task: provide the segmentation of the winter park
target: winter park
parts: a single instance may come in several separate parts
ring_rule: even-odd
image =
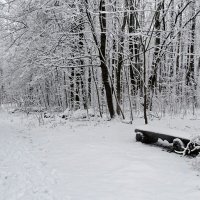
[[[0,0],[0,159],[0,200],[191,200],[200,198],[200,0]]]

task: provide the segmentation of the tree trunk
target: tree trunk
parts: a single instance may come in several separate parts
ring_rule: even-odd
[[[127,20],[127,13],[125,10],[124,14],[122,26],[120,32],[120,38],[119,42],[120,40],[118,51],[119,51],[118,54],[118,60],[116,74],[116,92],[117,98],[118,104],[117,102],[117,107],[116,111],[119,116],[121,112],[120,103],[121,105],[121,73],[123,62],[124,46],[124,32]],[[127,9],[127,3],[125,0],[125,6]]]
[[[139,40],[138,36],[131,36],[131,34],[137,32],[135,31],[139,28],[138,19],[138,13],[134,11],[136,10],[138,5],[136,4],[138,3],[137,1],[127,0],[128,1],[130,12],[131,10],[129,17],[128,30],[130,35],[129,38],[129,43],[130,61],[130,74],[132,90],[132,94],[136,95],[137,91],[141,85],[141,79],[140,74],[141,70],[139,64],[140,57],[139,54],[140,45],[139,44]],[[134,66],[133,64],[134,62]]]
[[[101,38],[100,50],[99,55],[100,53],[100,60],[101,64],[100,65],[102,73],[102,78],[106,93],[106,97],[108,106],[108,108],[110,115],[111,118],[114,118],[115,114],[114,107],[113,108],[113,103],[112,92],[109,80],[109,73],[108,69],[106,65],[106,15],[105,10],[106,12],[105,5],[105,0],[101,0],[100,3],[99,9],[100,13],[100,25],[101,29],[100,40]]]

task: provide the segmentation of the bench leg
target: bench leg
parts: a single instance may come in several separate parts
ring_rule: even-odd
[[[140,132],[137,132],[136,135],[136,141],[149,144],[155,143],[159,140],[158,139],[157,137],[151,137],[144,134]]]
[[[185,145],[181,139],[177,138],[173,140],[173,148],[175,152],[183,152],[185,149]]]

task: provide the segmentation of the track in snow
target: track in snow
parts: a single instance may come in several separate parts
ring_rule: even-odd
[[[40,158],[36,157],[31,136],[26,133],[22,131],[18,131],[10,126],[10,124],[0,124],[0,199],[5,200],[52,200],[57,198],[59,196],[52,193],[52,189],[56,183],[56,178],[54,178],[53,172],[46,170],[44,164]]]

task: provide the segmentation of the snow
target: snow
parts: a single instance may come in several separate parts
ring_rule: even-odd
[[[87,110],[81,109],[79,109],[73,112],[67,108],[63,113],[59,115],[61,117],[66,119],[71,118],[79,120],[80,119],[85,119],[89,117],[95,117],[95,111],[92,109],[91,108]]]
[[[45,119],[45,125],[38,126],[35,116],[21,116],[19,113],[10,115],[4,112],[0,112],[0,199],[5,200],[125,200],[131,200],[135,199],[140,200],[165,200],[199,199],[200,193],[200,172],[194,169],[193,164],[198,161],[194,158],[185,157],[172,153],[167,152],[167,148],[162,148],[155,145],[146,145],[135,141],[135,137],[134,128],[143,124],[143,119],[135,119],[132,125],[121,123],[117,120],[109,122],[103,120],[95,121],[72,121],[61,119]],[[166,128],[167,127],[176,130],[189,131],[193,133],[200,131],[200,125],[198,120],[165,119],[150,122],[153,126]]]

